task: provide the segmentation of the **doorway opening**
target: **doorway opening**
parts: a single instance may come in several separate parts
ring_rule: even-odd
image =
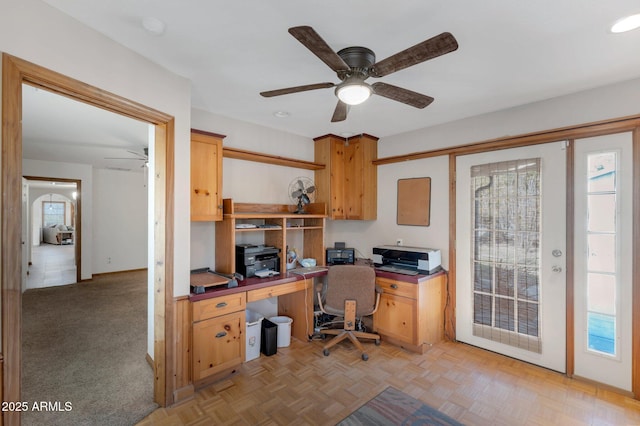
[[[23,204],[23,236],[25,243],[23,249],[23,291],[27,289],[70,284],[81,281],[81,266],[80,259],[82,250],[81,225],[82,221],[81,206],[81,181],[72,179],[59,179],[46,177],[24,176],[25,190],[23,195],[27,198]]]
[[[154,274],[154,333],[153,357],[154,375],[154,400],[162,406],[170,405],[172,396],[173,358],[173,275],[173,185],[169,180],[173,177],[174,157],[174,118],[166,114],[20,59],[3,53],[2,128],[2,204],[3,208],[1,262],[2,301],[3,400],[21,401],[21,297],[22,253],[21,249],[22,201],[22,142],[21,129],[22,83],[43,88],[104,109],[152,124],[155,132],[154,189],[154,233],[153,259],[150,263],[149,273]],[[4,420],[9,424],[19,423],[20,413],[4,413]]]

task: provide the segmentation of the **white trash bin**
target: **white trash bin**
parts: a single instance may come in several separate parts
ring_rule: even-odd
[[[291,335],[291,324],[294,320],[292,318],[284,316],[277,316],[273,317],[270,317],[269,320],[277,325],[277,347],[287,347],[290,345]]]
[[[261,324],[264,317],[259,313],[246,309],[246,352],[245,361],[249,361],[257,358],[260,356],[261,340]]]

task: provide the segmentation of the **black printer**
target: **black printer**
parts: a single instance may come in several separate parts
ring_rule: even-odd
[[[280,249],[270,246],[246,244],[236,245],[236,271],[248,278],[256,276],[256,271],[267,271],[280,272],[280,256],[279,258]]]

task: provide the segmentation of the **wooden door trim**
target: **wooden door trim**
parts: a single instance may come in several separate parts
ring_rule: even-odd
[[[2,298],[2,354],[4,358],[3,393],[4,400],[21,401],[21,229],[20,225],[22,164],[22,83],[29,84],[126,116],[152,124],[156,126],[156,136],[164,141],[165,151],[160,154],[161,161],[156,161],[156,179],[161,179],[165,190],[162,204],[156,202],[156,233],[165,244],[162,248],[156,245],[155,264],[156,275],[154,292],[156,305],[165,308],[155,312],[155,335],[154,368],[155,372],[154,393],[156,402],[163,406],[171,404],[174,365],[173,328],[173,285],[174,161],[174,118],[164,113],[10,55],[2,53],[2,183],[2,219],[0,245],[0,270]],[[20,424],[19,413],[4,412],[3,417],[5,424]]]
[[[640,399],[640,262],[634,261],[632,268],[632,391],[635,399]],[[640,254],[640,196],[637,195],[640,193],[640,127],[636,127],[632,133],[633,137],[632,142],[633,167],[632,184],[633,204],[632,231],[633,235],[632,258],[637,259]]]

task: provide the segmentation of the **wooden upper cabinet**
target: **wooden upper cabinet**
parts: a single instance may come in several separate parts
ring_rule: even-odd
[[[222,141],[225,136],[196,130],[191,130],[191,221],[222,221],[222,166],[223,150]]]
[[[325,169],[315,170],[315,183],[318,188],[318,194],[315,201],[327,203],[329,218],[339,220],[375,220],[377,216],[377,167],[372,163],[377,157],[377,138],[364,134],[347,139],[333,135],[327,135],[315,139],[315,162],[325,163]]]

